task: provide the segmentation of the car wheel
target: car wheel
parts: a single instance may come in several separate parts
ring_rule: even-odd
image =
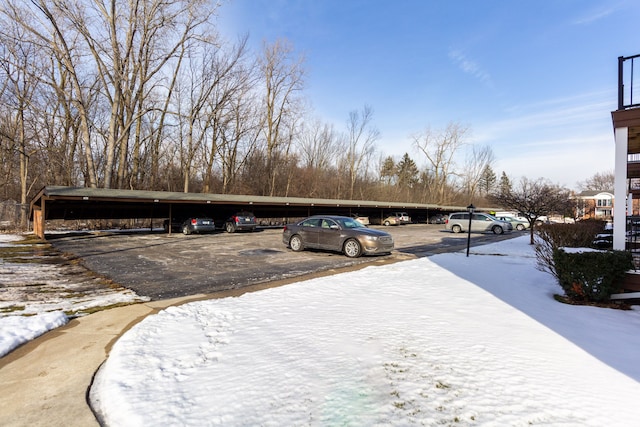
[[[390,226],[390,222],[388,221],[384,221],[383,225],[386,226]]]
[[[190,235],[191,233],[191,231],[188,225],[183,225],[182,230],[183,234],[186,235]]]
[[[229,222],[227,223],[226,224],[226,232],[229,233],[234,233],[236,230],[236,228],[234,224]]]
[[[289,242],[289,245],[292,250],[296,252],[303,251],[304,247],[301,237],[299,235],[296,235],[292,236]]]
[[[503,234],[504,231],[502,227],[497,225],[493,227],[492,230],[494,234]]]
[[[462,231],[462,227],[461,229],[460,225],[455,224],[457,225],[453,225],[451,229],[453,233],[460,233]]]
[[[523,231],[525,228],[526,227],[522,224],[518,224],[516,227],[518,231]]]
[[[361,245],[360,244],[357,240],[353,239],[348,239],[344,244],[344,245],[343,249],[346,256],[350,258],[355,258],[360,256],[362,251]]]

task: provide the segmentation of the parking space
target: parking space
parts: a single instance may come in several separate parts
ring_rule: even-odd
[[[211,234],[195,235],[169,234],[161,232],[106,232],[47,236],[49,240],[59,250],[73,257],[79,258],[86,267],[131,289],[140,295],[158,299],[163,299],[181,296],[212,293],[224,290],[237,289],[272,281],[305,276],[373,264],[385,263],[442,252],[461,250],[466,247],[467,235],[446,232],[443,225],[411,224],[391,227],[374,227],[386,230],[394,236],[396,250],[390,255],[368,256],[352,259],[338,253],[315,251],[293,252],[282,243],[282,228],[264,229],[251,233],[234,233],[216,232]],[[518,232],[511,235],[472,234],[472,245],[481,244],[515,236]]]

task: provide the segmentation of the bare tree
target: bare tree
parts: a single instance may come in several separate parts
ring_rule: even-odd
[[[615,175],[613,171],[609,171],[607,172],[597,173],[592,176],[584,181],[578,183],[578,188],[582,191],[609,191],[613,190],[615,181]]]
[[[325,170],[329,169],[335,162],[335,158],[338,152],[338,147],[337,142],[338,136],[333,126],[327,123],[323,123],[317,119],[313,121],[305,123],[300,134],[299,150],[303,166],[310,169]]]
[[[345,153],[342,161],[347,172],[349,180],[349,198],[353,200],[354,194],[355,184],[359,176],[366,178],[370,161],[375,151],[375,142],[380,138],[380,133],[378,129],[373,126],[373,111],[372,107],[365,105],[361,111],[355,110],[349,113],[349,118],[347,124],[347,131]]]
[[[161,73],[184,44],[198,36],[198,40],[206,40],[211,31],[196,32],[207,23],[215,9],[198,0],[151,0],[142,2],[121,0],[100,1],[58,0],[31,0],[32,7],[26,14],[40,19],[33,25],[23,20],[19,21],[35,36],[38,46],[47,49],[63,66],[72,84],[73,91],[69,99],[79,114],[91,186],[96,186],[99,176],[105,188],[115,185],[123,185],[128,165],[129,143],[133,126],[137,125],[134,146],[134,156],[139,156],[142,142],[140,118],[146,113],[145,101],[153,86],[152,79]],[[99,89],[101,105],[109,106],[104,126],[94,121],[103,116],[90,109],[97,93],[91,89]],[[104,149],[94,152],[105,154],[100,163],[101,171],[96,173],[92,144],[99,133],[104,139]],[[19,6],[4,8],[6,16],[18,17]],[[91,129],[98,131],[92,136]]]
[[[7,0],[0,8],[0,12],[4,19],[18,23],[25,31],[25,41],[33,45],[36,50],[50,56],[69,82],[68,91],[63,98],[77,114],[81,139],[85,149],[87,179],[89,186],[96,186],[98,180],[94,163],[91,136],[91,113],[90,108],[96,87],[95,80],[82,75],[80,71],[83,65],[81,60],[82,52],[78,47],[74,38],[65,39],[65,34],[69,25],[68,21],[58,17],[59,8],[64,6],[42,0],[33,0],[29,3]],[[57,86],[55,82],[50,82],[53,87]]]
[[[297,97],[303,86],[304,71],[303,67],[304,57],[294,55],[293,45],[282,39],[270,44],[265,43],[259,63],[264,84],[264,102],[263,131],[265,146],[267,176],[269,184],[268,194],[273,196],[276,190],[277,160],[282,158],[282,153],[288,150],[291,139],[287,132],[291,131],[290,122],[295,121],[299,106]]]
[[[202,72],[212,74],[208,80],[212,90],[207,93],[206,106],[203,112],[210,124],[209,135],[206,141],[204,180],[204,192],[209,192],[218,155],[225,151],[224,146],[227,142],[225,135],[227,128],[234,125],[236,100],[246,99],[241,95],[249,89],[253,89],[252,72],[242,64],[246,51],[246,37],[228,51],[221,49],[215,49]],[[246,115],[242,120],[251,120]]]
[[[226,193],[232,190],[237,190],[236,183],[238,174],[245,166],[249,157],[253,154],[261,131],[258,109],[258,103],[255,98],[252,85],[249,81],[235,96],[228,115],[229,121],[222,132],[223,144],[218,146],[218,154],[221,162],[222,182],[222,192]]]
[[[0,61],[0,79],[3,83],[0,92],[0,97],[2,108],[5,112],[2,118],[3,123],[0,138],[4,145],[17,155],[19,167],[18,179],[21,205],[26,206],[28,202],[28,195],[30,188],[37,179],[37,175],[33,176],[30,172],[30,164],[34,155],[38,152],[35,140],[39,133],[38,122],[33,113],[33,106],[38,102],[39,80],[30,73],[36,69],[42,70],[40,62],[42,57],[34,46],[24,41],[25,31],[18,23],[3,21],[3,28],[1,49],[2,57]],[[20,220],[22,227],[27,225],[27,210],[23,208]]]
[[[413,136],[413,141],[414,145],[426,158],[428,162],[427,168],[427,172],[430,178],[430,182],[433,187],[431,193],[437,196],[434,203],[445,204],[451,200],[446,190],[450,180],[456,176],[455,165],[456,156],[464,143],[464,136],[468,132],[468,128],[460,124],[451,122],[443,131],[434,131],[429,128],[419,134]]]
[[[483,146],[479,147],[474,145],[468,154],[465,164],[464,171],[462,172],[463,184],[468,200],[474,200],[478,192],[483,175],[486,171],[495,161],[495,156],[490,146]]]
[[[188,193],[195,157],[201,155],[204,191],[208,192],[213,173],[213,169],[220,146],[224,141],[223,134],[229,122],[234,100],[242,89],[247,77],[239,66],[245,52],[246,38],[229,52],[223,51],[210,44],[199,45],[200,49],[195,47],[187,54],[189,67],[185,72],[178,94],[182,98],[177,107],[180,111],[181,128],[183,145],[181,151],[183,174],[183,190]]]
[[[493,202],[502,207],[516,211],[525,216],[530,224],[530,243],[534,245],[534,228],[538,219],[541,217],[557,213],[565,214],[567,207],[573,205],[571,192],[567,189],[551,184],[549,181],[542,178],[535,180],[530,180],[526,178],[522,178],[518,186],[502,189],[490,195]]]
[[[332,175],[331,170],[335,171],[335,165],[338,154],[339,148],[338,140],[339,136],[332,125],[320,121],[317,119],[304,124],[301,131],[298,146],[298,150],[302,168],[304,168],[306,186],[308,190],[308,195],[312,197],[316,197],[320,194],[327,196],[324,190],[330,180],[328,178]]]

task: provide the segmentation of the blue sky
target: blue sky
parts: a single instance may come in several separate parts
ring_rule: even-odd
[[[597,173],[612,171],[614,167],[614,145],[611,112],[617,108],[617,57],[640,54],[640,4],[635,0],[542,0],[538,1],[498,0],[433,1],[427,0],[232,0],[220,9],[218,21],[223,34],[228,37],[249,33],[251,46],[258,51],[262,42],[286,37],[306,59],[306,94],[317,117],[343,130],[350,111],[369,105],[373,108],[375,125],[382,133],[377,145],[379,153],[399,157],[406,152],[421,166],[425,161],[412,145],[411,136],[427,128],[440,129],[453,121],[470,127],[468,142],[491,146],[496,158],[494,169],[498,175],[503,171],[513,178],[545,178],[570,188]]]

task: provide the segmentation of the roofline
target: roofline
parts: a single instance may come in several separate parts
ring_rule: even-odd
[[[59,186],[46,186],[41,189],[32,200],[31,205],[38,204],[40,199],[51,200],[92,200],[125,202],[178,203],[226,204],[265,205],[331,207],[357,207],[399,209],[461,209],[461,206],[443,206],[435,204],[427,204],[419,203],[334,199],[329,199],[294,197],[279,197],[248,195],[176,192],[137,190],[128,190]]]

